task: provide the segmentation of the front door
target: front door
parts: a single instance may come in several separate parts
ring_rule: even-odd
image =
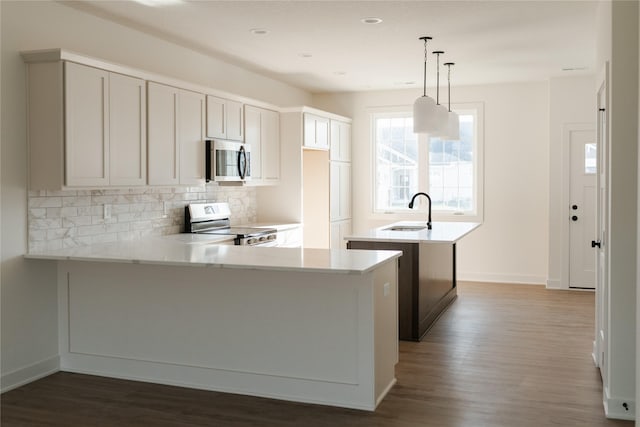
[[[596,134],[592,128],[572,129],[569,134],[571,166],[570,179],[570,206],[569,211],[570,231],[570,255],[569,286],[573,288],[582,288],[595,289],[596,277],[595,267],[596,261],[596,255],[591,246],[591,241],[596,239],[596,203],[597,157]]]

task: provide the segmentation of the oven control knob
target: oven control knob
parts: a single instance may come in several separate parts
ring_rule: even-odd
[[[261,242],[263,242],[267,239],[264,237],[265,236],[259,238],[260,243]]]
[[[250,245],[254,244],[255,242],[256,244],[256,239],[252,238],[251,238],[247,240],[247,244]]]
[[[276,235],[274,234],[272,234],[268,236],[268,240],[274,240],[276,239]]]

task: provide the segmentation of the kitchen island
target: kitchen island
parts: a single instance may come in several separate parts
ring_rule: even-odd
[[[28,259],[58,262],[59,327],[60,370],[258,396],[369,410],[374,410],[395,382],[394,368],[398,358],[397,313],[397,260],[399,252],[246,247],[218,244],[198,236],[182,235],[171,238],[150,238],[140,241],[109,243],[26,255]]]
[[[391,250],[398,250],[404,252],[399,261],[398,295],[399,339],[404,340],[419,341],[444,311],[457,297],[456,278],[456,242],[478,227],[479,223],[457,222],[436,222],[432,224],[432,229],[428,229],[426,222],[402,221],[367,231],[363,233],[345,237],[348,249]]]

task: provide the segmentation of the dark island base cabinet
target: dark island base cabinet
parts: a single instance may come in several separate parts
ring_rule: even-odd
[[[399,258],[398,269],[399,339],[409,341],[419,341],[444,311],[457,297],[456,278],[456,243],[411,243],[368,241],[348,241],[347,249],[390,250],[399,250],[403,252],[403,256]]]

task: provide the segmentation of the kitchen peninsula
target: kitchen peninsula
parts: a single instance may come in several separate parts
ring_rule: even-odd
[[[456,242],[478,227],[479,223],[457,222],[434,222],[431,229],[427,229],[427,222],[404,221],[369,230],[363,233],[346,237],[348,249],[391,250],[403,251],[403,255],[399,260],[398,295],[399,313],[399,339],[404,340],[419,341],[448,306],[457,297],[456,278]]]
[[[219,391],[369,410],[374,410],[395,382],[394,367],[398,360],[397,295],[397,260],[400,252],[248,247],[219,244],[217,240],[210,241],[177,239],[166,236],[135,241],[107,243],[25,255],[34,262],[58,262],[60,370],[146,381]]]

